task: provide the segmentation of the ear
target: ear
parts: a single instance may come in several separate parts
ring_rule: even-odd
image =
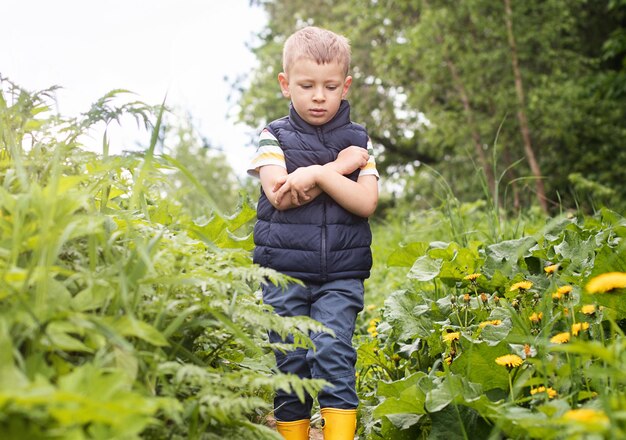
[[[347,76],[344,82],[342,94],[342,98],[343,100],[346,96],[350,87],[352,82],[352,78],[351,76]]]
[[[289,82],[287,76],[284,72],[280,72],[278,76],[278,80],[283,96],[290,99]]]

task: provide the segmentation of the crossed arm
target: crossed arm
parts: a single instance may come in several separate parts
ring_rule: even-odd
[[[366,165],[369,156],[366,150],[360,147],[352,146],[341,151],[336,160],[323,166],[319,165],[298,168],[289,175],[283,167],[272,165],[262,166],[259,171],[262,186],[265,194],[276,209],[283,210],[294,208],[310,202],[323,192],[327,193],[334,200],[345,209],[358,216],[369,217],[374,213],[378,200],[378,187],[377,178],[372,175],[360,176],[356,182],[344,176]]]

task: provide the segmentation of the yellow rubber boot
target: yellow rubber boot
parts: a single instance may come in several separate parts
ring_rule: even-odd
[[[351,409],[321,408],[321,411],[324,440],[353,440],[356,432],[356,421],[357,409]]]
[[[304,419],[300,420],[288,422],[276,421],[277,431],[287,440],[309,440],[310,420],[308,419]]]

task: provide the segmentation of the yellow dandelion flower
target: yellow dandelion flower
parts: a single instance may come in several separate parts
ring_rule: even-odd
[[[446,334],[442,335],[442,339],[446,342],[458,341],[460,337],[460,332],[451,332],[449,333],[444,333]]]
[[[552,274],[558,270],[559,264],[553,264],[544,267],[544,272],[545,270],[546,274]]]
[[[376,325],[372,325],[367,328],[367,332],[371,334],[372,333],[377,331],[377,329]]]
[[[470,302],[471,298],[469,293],[465,293],[463,297],[464,302]]]
[[[564,308],[563,311],[563,315],[565,316],[569,316],[570,311],[569,310],[568,308]]]
[[[585,322],[580,322],[582,323],[576,323],[572,325],[571,329],[571,333],[575,336],[577,336],[581,330],[587,330],[589,327],[589,323]]]
[[[482,275],[478,273],[473,273],[464,277],[464,280],[473,281],[474,281]]]
[[[605,413],[601,411],[593,409],[587,408],[580,408],[567,411],[562,417],[567,420],[578,422],[586,424],[591,424],[608,425],[609,420]]]
[[[374,318],[369,321],[369,326],[375,326],[380,322],[380,318]]]
[[[532,287],[533,283],[529,281],[523,281],[513,284],[509,289],[509,291],[520,290],[528,290]]]
[[[596,310],[596,306],[593,304],[586,304],[581,307],[581,313],[585,314],[586,315],[590,315],[594,314]]]
[[[366,309],[367,311],[371,311],[375,310],[377,306],[375,304],[372,304],[368,305]]]
[[[376,338],[378,335],[377,331],[373,331],[369,333],[372,338]]]
[[[451,365],[453,359],[451,359],[453,358],[449,356],[445,358],[444,361],[447,365]]]
[[[508,368],[514,368],[519,366],[523,363],[523,359],[517,355],[513,354],[508,354],[496,358],[495,361],[498,365],[502,366],[506,366]]]
[[[557,344],[561,344],[569,342],[570,338],[570,333],[568,332],[563,332],[557,334],[550,339],[550,342],[553,343]]]
[[[529,316],[529,320],[534,323],[538,323],[542,320],[543,316],[543,313],[541,312],[538,313],[534,312]]]
[[[566,285],[559,287],[556,292],[557,293],[560,295],[564,296],[568,295],[572,292],[573,288],[571,285]]]
[[[605,273],[591,279],[586,286],[586,290],[590,293],[604,293],[609,292],[615,289],[621,289],[626,288],[626,273],[620,272],[611,272],[609,273]]]
[[[482,322],[479,324],[479,328],[484,328],[488,325],[491,325],[496,326],[501,324],[502,322],[501,320],[497,319],[495,320],[491,320]]]
[[[557,396],[557,391],[550,387],[540,386],[539,387],[530,389],[530,394],[533,395],[540,393],[546,393],[549,399],[551,399]]]
[[[558,300],[562,299],[561,298],[570,294],[573,288],[569,285],[559,287],[553,294],[552,292],[552,298]]]

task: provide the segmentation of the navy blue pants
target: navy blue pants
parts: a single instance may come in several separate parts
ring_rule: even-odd
[[[317,396],[320,408],[356,409],[358,405],[355,382],[356,351],[351,344],[357,315],[363,308],[364,294],[363,279],[347,279],[318,284],[309,283],[304,286],[290,284],[285,289],[271,284],[263,286],[263,301],[272,306],[279,316],[308,316],[323,324],[335,332],[335,337],[325,333],[315,333],[310,335],[317,350],[297,349],[288,353],[275,352],[278,369],[284,373],[291,373],[303,378],[324,379],[333,385],[324,388]],[[294,394],[279,390],[274,398],[275,418],[280,421],[292,421],[310,418],[313,399],[307,395],[304,403]],[[291,337],[284,341],[277,334],[270,332],[270,342],[293,342]]]

